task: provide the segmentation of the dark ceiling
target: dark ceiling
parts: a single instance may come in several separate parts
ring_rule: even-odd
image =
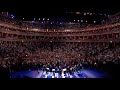
[[[88,11],[90,12],[101,13],[112,14],[117,13],[120,9],[117,7],[115,7],[120,5],[117,5],[117,2],[113,2],[116,0],[55,0],[57,1],[49,0],[23,0],[25,1],[21,0],[16,0],[12,1],[14,0],[5,1],[5,0],[0,3],[0,10],[3,11],[7,11],[12,13],[16,15],[22,16],[23,14],[23,16],[28,15],[26,16],[30,15],[29,16],[35,15],[33,16],[38,15],[44,16],[47,15],[60,15],[65,14],[66,11],[73,11],[88,12]],[[113,6],[114,5],[116,6]]]
[[[114,9],[118,9],[119,7],[120,6],[116,4],[120,4],[115,0],[9,0],[5,1],[7,0],[3,0],[0,2],[0,6],[1,10],[3,8],[6,10],[12,10],[10,9],[16,10],[20,9],[24,10],[27,9],[25,10],[31,9],[29,10],[33,9],[31,10],[36,9],[44,9],[47,8],[45,9],[53,8],[51,9],[56,8],[88,8],[93,7],[95,9],[100,8],[104,9],[108,8],[110,9],[114,7]]]

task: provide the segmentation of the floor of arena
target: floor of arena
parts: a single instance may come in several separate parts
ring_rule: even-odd
[[[11,74],[11,78],[103,78],[107,76],[103,73],[98,72],[94,70],[89,70],[85,69],[81,71],[77,71],[70,75],[71,74],[62,72],[61,74],[53,72],[48,72],[40,70],[39,71],[35,70],[34,70],[30,71],[32,70],[28,71],[21,71]]]

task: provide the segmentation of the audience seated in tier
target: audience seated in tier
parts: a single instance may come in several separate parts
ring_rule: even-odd
[[[11,44],[0,43],[0,67],[1,71],[3,69],[11,70],[11,72],[14,72],[20,70],[28,70],[32,68],[39,68],[56,67],[60,69],[65,68],[72,68],[74,69],[81,64],[84,65],[89,65],[93,66],[98,67],[101,65],[112,63],[115,64],[119,64],[120,62],[120,49],[119,45],[111,48],[110,44],[93,43],[79,44],[74,44],[56,43],[42,43],[44,42],[38,43],[28,43],[22,42],[24,43],[19,43],[15,45]]]

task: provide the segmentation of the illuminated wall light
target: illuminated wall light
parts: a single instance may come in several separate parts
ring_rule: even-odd
[[[92,15],[92,13],[89,14]]]
[[[61,21],[60,24],[62,24]]]
[[[35,17],[34,20],[35,22]]]
[[[74,21],[75,23],[75,20]]]
[[[83,22],[83,20],[80,21]]]
[[[24,18],[23,19],[24,21]]]
[[[86,13],[83,14],[86,15]]]
[[[76,12],[76,14],[80,14],[80,12]]]
[[[96,21],[93,22],[96,23]]]
[[[89,12],[86,13],[89,14]]]
[[[47,19],[48,21],[50,20],[48,19]]]
[[[40,20],[40,19],[41,18],[37,19]]]
[[[80,21],[78,20],[77,20],[78,22]]]
[[[45,20],[45,18],[42,19]]]
[[[8,17],[8,13],[7,11],[7,15]]]

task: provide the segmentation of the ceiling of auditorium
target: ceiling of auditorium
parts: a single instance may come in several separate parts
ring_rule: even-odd
[[[6,0],[8,1],[4,0],[1,0],[0,5],[0,10],[5,9],[3,10],[16,11],[28,11],[33,12],[31,11],[43,12],[54,11],[59,10],[59,11],[64,9],[65,8],[69,9],[73,8],[71,9],[75,8],[76,9],[77,7],[77,10],[88,10],[103,11],[108,12],[112,13],[110,12],[115,12],[119,10],[120,10],[119,5],[116,4],[119,3],[115,0]]]
[[[29,0],[25,1],[19,0],[12,1],[14,0],[5,1],[5,0],[0,3],[0,10],[3,11],[7,11],[20,16],[26,16],[24,15],[30,16],[35,15],[33,16],[38,15],[44,16],[47,15],[53,15],[51,16],[58,15],[62,15],[66,13],[67,12],[71,12],[73,11],[78,12],[76,11],[83,12],[91,12],[100,13],[113,14],[117,13],[120,9],[117,7],[112,8],[114,7],[110,7],[114,5],[116,6],[117,2],[114,2],[114,0],[55,0],[57,1],[49,0]]]

